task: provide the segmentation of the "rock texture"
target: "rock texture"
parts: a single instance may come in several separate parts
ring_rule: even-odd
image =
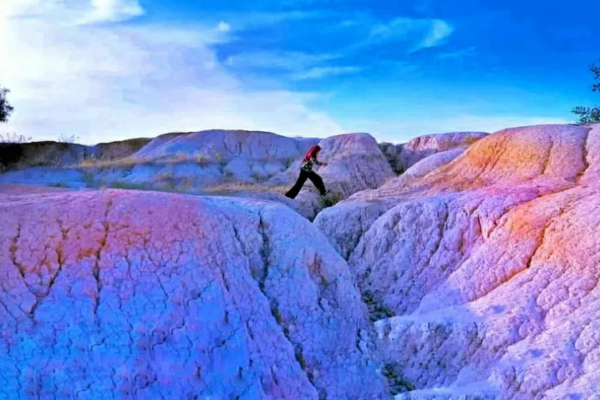
[[[86,146],[76,144],[52,142],[37,142],[33,143],[0,143],[0,172],[20,168],[26,168],[44,166],[49,166],[54,167],[75,165],[83,161],[83,160],[91,149]]]
[[[48,142],[18,143],[0,143],[0,172],[35,167],[71,167],[91,160],[106,161],[129,157],[148,143],[150,139],[131,139],[115,142],[98,144],[93,146],[86,146],[77,144],[47,141]]]
[[[266,132],[213,130],[189,133],[173,133],[157,137],[148,143],[139,151],[124,158],[114,158],[129,151],[132,142],[97,145],[94,149],[95,158],[89,156],[80,166],[67,168],[65,162],[52,167],[42,166],[11,171],[0,175],[0,183],[41,185],[76,188],[93,187],[109,187],[127,189],[145,189],[222,195],[273,200],[289,206],[312,221],[320,210],[359,191],[376,188],[394,176],[391,169],[373,137],[367,134],[349,134],[336,136],[320,141],[316,139],[290,138]],[[323,200],[309,182],[296,201],[285,198],[284,193],[296,182],[305,152],[317,142],[323,147],[322,158],[330,164],[318,170],[332,194]],[[140,139],[136,144],[141,145],[144,141]]]
[[[377,142],[371,135],[363,133],[353,133],[334,136],[318,142],[322,149],[319,159],[327,163],[328,166],[316,167],[315,171],[322,176],[327,189],[332,192],[327,198],[334,203],[360,191],[377,188],[393,177],[394,174],[378,146]],[[298,197],[299,202],[307,209],[305,213],[312,214],[313,218],[324,207],[324,203],[319,197],[318,193],[309,181]],[[273,177],[268,183],[289,185],[295,182],[299,174],[302,158],[295,161],[288,170]],[[312,213],[308,210],[312,208]]]
[[[498,399],[588,399],[597,396],[599,340],[596,325],[599,318],[600,244],[600,125],[584,126],[553,125],[511,129],[496,133],[477,142],[455,160],[423,176],[393,181],[379,189],[360,193],[319,215],[315,222],[327,235],[334,246],[347,258],[377,328],[389,375],[396,378],[400,399],[491,398]]]
[[[123,191],[79,192],[52,191],[31,195],[0,194],[0,311],[0,398],[59,398],[274,399],[387,399],[386,389],[372,344],[366,308],[361,302],[346,264],[312,225],[285,207],[266,202]]]
[[[466,145],[452,145],[414,163],[397,178],[373,138],[365,134],[342,135],[322,141],[322,159],[330,164],[319,170],[329,187],[347,199],[321,212],[313,224],[273,201],[315,209],[316,196],[309,187],[297,203],[272,192],[260,194],[265,200],[190,196],[130,191],[69,191],[55,188],[19,194],[17,186],[0,188],[0,398],[385,399],[390,391],[397,400],[496,400],[593,399],[598,397],[600,334],[600,124],[586,126],[548,125],[503,130]],[[154,178],[162,160],[184,176],[193,168],[210,169],[217,163],[216,182],[227,167],[243,178],[253,162],[276,163],[290,154],[265,148],[269,135],[255,147],[253,135],[223,133],[220,140],[204,142],[194,134],[175,134],[155,139],[136,157],[147,161],[124,167],[141,181]],[[298,158],[277,167],[263,185],[277,187],[295,180],[302,152],[296,147]],[[223,159],[202,159],[227,152]]]
[[[418,137],[404,144],[396,145],[389,143],[381,143],[380,148],[387,158],[394,171],[399,175],[421,160],[439,152],[443,152],[460,147],[466,147],[489,134],[482,132],[456,132],[454,133],[449,133],[426,135]]]
[[[267,132],[215,130],[197,132],[162,135],[154,139],[132,156],[126,166],[116,163],[94,171],[97,179],[112,182],[116,181],[158,188],[167,186],[182,189],[194,188],[199,189],[223,183],[262,183],[276,174],[284,171],[312,145],[316,143],[318,139],[294,139]]]

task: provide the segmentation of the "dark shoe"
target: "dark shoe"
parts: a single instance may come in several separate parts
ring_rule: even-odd
[[[321,196],[325,196],[327,195],[332,191],[328,190],[324,191],[326,192],[321,193]]]

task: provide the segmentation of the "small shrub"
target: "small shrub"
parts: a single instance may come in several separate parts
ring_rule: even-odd
[[[210,164],[210,160],[204,155],[200,154],[195,157],[195,162],[203,168],[205,168]]]
[[[332,207],[338,203],[343,200],[343,198],[341,194],[332,191],[322,199],[325,207]]]
[[[72,144],[79,140],[79,136],[73,135],[68,136],[63,134],[62,134],[58,137],[57,141],[60,143],[67,143]]]
[[[255,180],[256,182],[261,183],[265,182],[268,178],[269,177],[256,172],[254,172],[251,174],[251,178]]]
[[[67,183],[63,182],[54,182],[49,185],[50,187],[61,188],[68,188],[70,187]]]
[[[600,122],[600,107],[590,107],[578,106],[573,109],[572,113],[579,116],[578,124],[584,124]],[[590,71],[593,73],[595,81],[596,80],[600,79],[600,64],[593,63],[590,67]],[[592,92],[600,92],[600,83],[595,83],[592,87]]]
[[[287,158],[284,162],[285,168],[286,170],[290,168],[295,161],[296,159],[293,157],[289,157],[291,158]]]
[[[82,173],[84,174],[84,178],[85,186],[88,188],[96,188],[98,185],[95,178],[94,173],[90,170],[86,170]]]
[[[584,124],[600,122],[600,107],[575,107],[572,111],[572,113],[578,115],[579,119],[578,124]]]
[[[185,191],[190,191],[192,188],[194,184],[194,182],[193,178],[185,178],[181,183],[181,189]]]
[[[25,143],[30,142],[32,141],[32,137],[27,137],[21,134],[22,135],[17,135],[16,133],[12,132],[11,133],[1,134],[0,135],[0,143]]]
[[[116,189],[135,190],[143,190],[147,189],[145,185],[143,184],[135,183],[120,181],[114,181],[110,183],[109,182],[108,187]]]
[[[402,393],[413,391],[417,388],[409,382],[397,372],[392,364],[386,364],[381,372],[388,381],[392,395],[396,395]]]
[[[380,301],[376,299],[374,294],[370,291],[365,291],[362,296],[363,302],[367,305],[369,312],[370,316],[370,320],[374,322],[383,319],[389,318],[394,316],[393,312],[388,306],[382,305]]]

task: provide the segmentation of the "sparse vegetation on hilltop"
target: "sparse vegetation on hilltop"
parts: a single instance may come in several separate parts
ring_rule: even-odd
[[[24,135],[19,135],[13,132],[12,132],[4,134],[0,134],[0,143],[24,143],[29,142],[33,139],[31,137],[27,137]]]
[[[591,123],[600,122],[600,106],[594,107],[576,106],[571,112],[579,116],[579,123]],[[594,75],[594,79],[596,80],[600,79],[600,63],[598,64],[595,63],[590,66],[590,70]],[[600,92],[600,83],[595,83],[592,87],[592,92]]]

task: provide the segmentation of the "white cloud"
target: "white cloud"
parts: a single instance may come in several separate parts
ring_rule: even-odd
[[[236,68],[257,68],[280,69],[290,71],[301,71],[311,67],[340,57],[339,55],[331,54],[311,54],[300,52],[266,51],[256,51],[249,53],[243,53],[229,57],[226,61],[226,65]]]
[[[81,22],[85,23],[104,22],[115,22],[122,21],[145,14],[143,13],[145,12],[137,0],[91,0],[91,4],[93,8],[91,12],[83,18]]]
[[[137,0],[91,0],[94,11],[89,16],[88,22],[101,22],[108,21],[112,22],[121,21],[142,15],[144,11]]]
[[[231,30],[231,26],[227,23],[223,21],[221,21],[217,26],[217,30],[221,32],[226,33],[230,31]]]
[[[445,39],[449,37],[455,29],[443,20],[431,20],[431,27],[429,32],[425,38],[421,43],[421,48],[429,48],[438,46],[444,43]]]
[[[436,57],[440,60],[460,60],[466,57],[472,56],[475,53],[476,47],[472,46],[472,47],[462,49],[450,52],[440,54]]]
[[[310,106],[313,96],[291,92],[249,90],[219,64],[210,45],[223,40],[222,33],[209,26],[190,26],[106,24],[76,24],[91,11],[88,2],[56,2],[42,12],[5,7],[0,8],[0,83],[11,89],[10,100],[16,109],[6,129],[38,139],[55,139],[61,134],[78,136],[86,143],[155,135],[170,131],[188,131],[215,128],[261,129],[292,135],[322,136],[340,133],[340,127],[325,114],[313,111]],[[114,2],[96,2],[94,6],[100,6],[105,22],[136,14],[131,2],[119,2],[123,7],[118,12]],[[26,11],[30,13],[28,18],[14,18]]]
[[[342,75],[353,74],[361,71],[362,69],[358,67],[351,66],[337,67],[315,67],[303,72],[300,72],[294,75],[293,78],[298,80],[321,79],[327,77],[338,76]]]
[[[360,47],[381,43],[403,42],[407,44],[409,48],[409,52],[413,52],[425,48],[435,47],[444,44],[446,39],[453,33],[454,28],[445,21],[437,19],[423,19],[402,17],[397,18],[386,24],[380,24],[373,27],[368,38],[357,45]]]

